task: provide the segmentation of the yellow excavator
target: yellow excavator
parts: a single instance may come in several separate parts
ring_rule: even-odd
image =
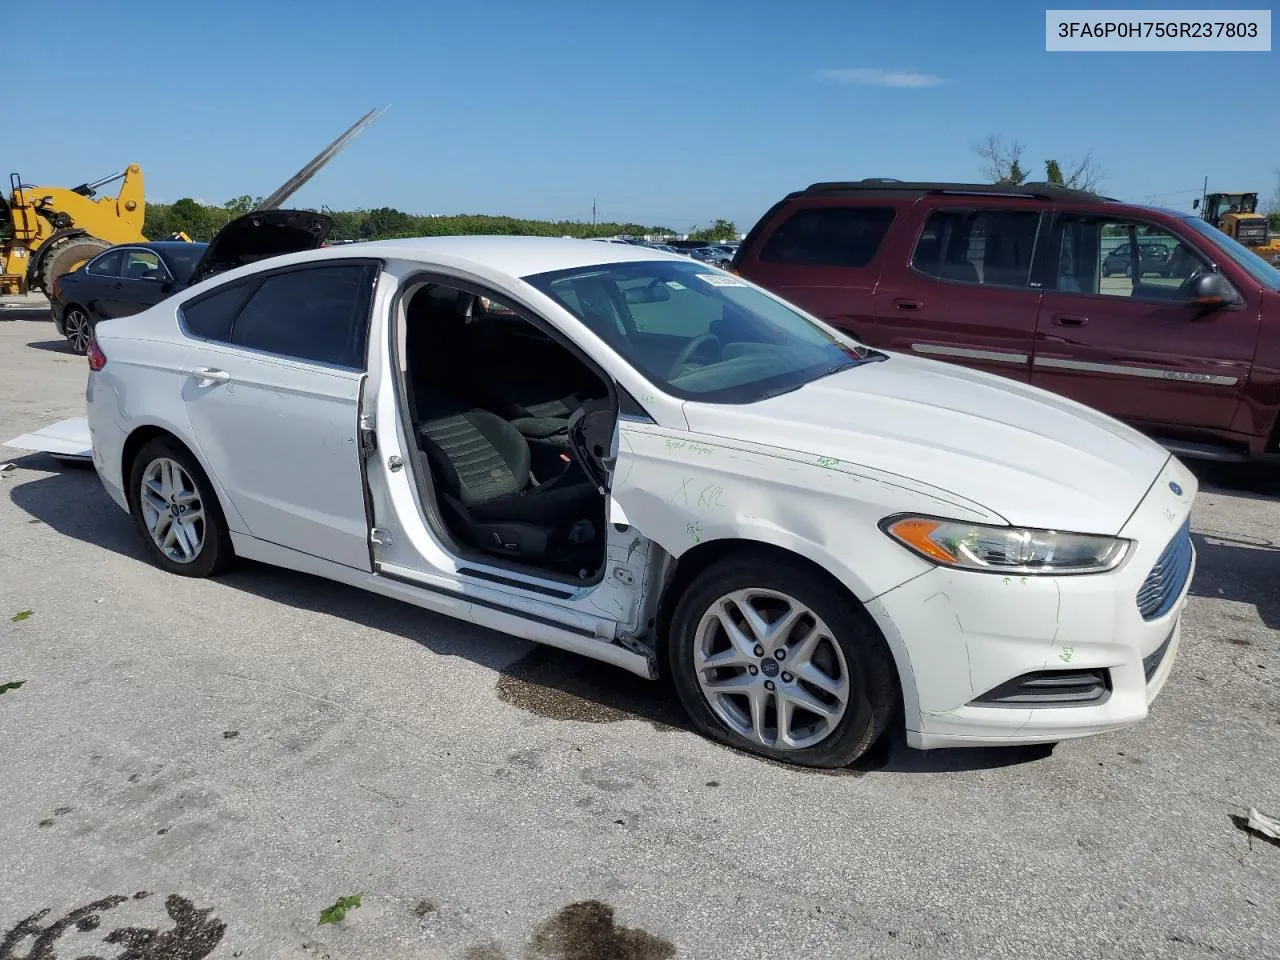
[[[1254,192],[1234,193],[1217,192],[1205,193],[1201,200],[1193,200],[1193,209],[1199,209],[1201,218],[1254,252],[1268,262],[1280,255],[1280,233],[1274,235],[1270,234],[1268,218],[1258,212],[1258,194]]]
[[[114,245],[144,242],[145,201],[141,166],[131,163],[123,172],[70,188],[25,185],[17,173],[11,174],[9,198],[0,197],[0,294],[26,294],[34,289],[52,295],[54,280],[72,271],[104,249]],[[386,109],[368,111],[285,184],[259,204],[258,209],[276,209],[324,166],[360,132],[381,115]],[[123,180],[116,196],[96,198],[98,188]],[[167,239],[190,241],[190,237],[180,233]]]

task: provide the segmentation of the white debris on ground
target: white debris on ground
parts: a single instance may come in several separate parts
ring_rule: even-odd
[[[1251,807],[1248,812],[1248,819],[1247,824],[1250,830],[1280,842],[1280,820],[1260,813],[1256,808]]]

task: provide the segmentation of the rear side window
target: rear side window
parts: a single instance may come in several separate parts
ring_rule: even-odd
[[[236,318],[231,331],[231,342],[237,345],[306,361],[359,369],[364,369],[370,303],[372,290],[372,268],[362,264],[344,264],[300,269],[268,276],[257,289]]]
[[[229,342],[233,318],[252,290],[252,285],[248,283],[238,283],[226,286],[211,294],[198,299],[181,307],[181,318],[189,334],[197,338]]]
[[[799,209],[771,235],[761,252],[760,258],[762,262],[818,266],[862,267],[869,264],[877,252],[895,216],[894,208],[825,207]]]
[[[1025,287],[1029,285],[1041,215],[1035,211],[1000,211],[947,210],[931,212],[913,254],[912,265],[921,272],[941,279],[992,286]]]
[[[86,267],[86,271],[98,276],[115,277],[120,276],[124,255],[123,251],[117,250],[106,253],[94,260]]]

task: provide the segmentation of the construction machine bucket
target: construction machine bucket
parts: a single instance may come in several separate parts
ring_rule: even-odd
[[[254,210],[272,210],[280,208],[283,204],[325,166],[361,132],[390,107],[385,107],[379,110],[370,110],[323,150],[297,173],[255,207]]]

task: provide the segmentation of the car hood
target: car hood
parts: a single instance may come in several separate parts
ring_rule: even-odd
[[[334,226],[333,218],[309,211],[292,210],[263,210],[249,213],[229,222],[213,238],[192,273],[187,285],[193,286],[214,275],[267,258],[316,249],[324,243]]]
[[[1060,396],[1010,380],[948,364],[894,354],[885,361],[866,364],[815,381],[795,391],[745,406],[686,403],[685,412],[690,428],[699,433],[754,442],[840,461],[850,470],[860,466],[905,477],[975,502],[1017,526],[1106,534],[1118,533],[1171,455],[1153,441],[1113,419]]]

